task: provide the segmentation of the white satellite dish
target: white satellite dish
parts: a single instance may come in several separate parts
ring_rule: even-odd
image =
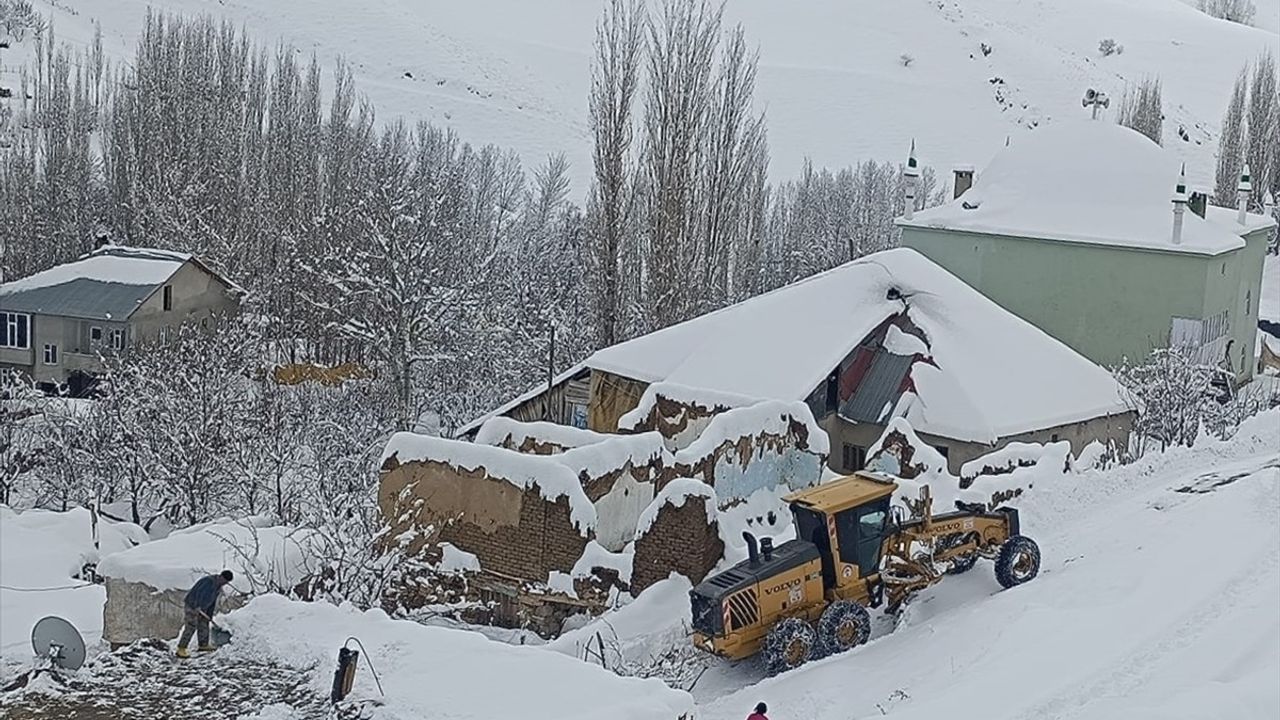
[[[66,670],[77,670],[84,664],[86,657],[86,648],[82,637],[73,625],[64,619],[56,616],[47,616],[36,623],[32,630],[32,646],[37,657],[47,661],[54,667]]]

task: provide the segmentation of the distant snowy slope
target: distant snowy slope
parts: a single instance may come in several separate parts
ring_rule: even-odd
[[[1277,46],[1276,23],[1258,22],[1269,31],[1215,20],[1178,0],[815,0],[781,3],[770,0],[737,0],[728,6],[729,21],[741,21],[761,54],[758,98],[767,110],[775,177],[795,175],[805,156],[832,167],[868,158],[902,159],[912,138],[919,142],[921,160],[946,172],[954,163],[983,163],[1009,137],[1056,118],[1081,116],[1079,96],[1090,85],[1105,89],[1118,101],[1125,82],[1158,73],[1165,84],[1167,144],[1182,151],[1204,178],[1211,172],[1216,130],[1236,71],[1265,48]],[[572,162],[580,194],[590,171],[586,102],[594,26],[602,3],[597,0],[468,0],[368,0],[364,2],[301,0],[34,0],[63,38],[85,43],[92,35],[92,22],[101,22],[109,54],[128,55],[148,6],[188,14],[206,12],[233,20],[269,43],[282,38],[327,63],[346,55],[381,117],[425,118],[455,127],[468,141],[497,143],[519,151],[529,165],[551,152],[565,152]],[[1097,49],[1101,38],[1115,38],[1125,53],[1103,59]],[[1280,6],[1278,0],[1260,0],[1259,17]],[[1185,127],[1192,141],[1177,139],[1178,125]]]

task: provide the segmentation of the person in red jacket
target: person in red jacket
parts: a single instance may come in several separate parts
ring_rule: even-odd
[[[747,720],[768,720],[766,715],[767,709],[767,705],[763,702],[761,702],[756,705],[753,713],[748,716]]]

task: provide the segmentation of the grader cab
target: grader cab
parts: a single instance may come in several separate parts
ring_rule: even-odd
[[[920,499],[921,517],[909,520],[891,509],[890,501],[898,485],[886,476],[862,472],[787,496],[798,537],[774,548],[767,537],[759,543],[745,532],[750,558],[700,583],[690,592],[695,646],[735,660],[763,651],[770,672],[780,672],[819,657],[849,649],[867,641],[871,628],[868,607],[896,611],[912,594],[950,574],[965,572],[981,557],[994,559],[997,581],[1006,588],[1027,582],[1039,572],[1040,555],[1035,542],[1019,534],[1019,518],[1015,508],[988,512],[983,508],[966,506],[934,517],[927,486]]]

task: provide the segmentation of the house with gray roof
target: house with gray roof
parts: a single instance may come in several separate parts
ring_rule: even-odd
[[[140,341],[157,339],[185,323],[196,322],[207,326],[212,317],[235,312],[244,291],[192,255],[161,250],[107,245],[70,262],[0,286],[0,368],[17,368],[43,386],[70,386],[73,393],[102,371],[102,356],[121,352]]]

